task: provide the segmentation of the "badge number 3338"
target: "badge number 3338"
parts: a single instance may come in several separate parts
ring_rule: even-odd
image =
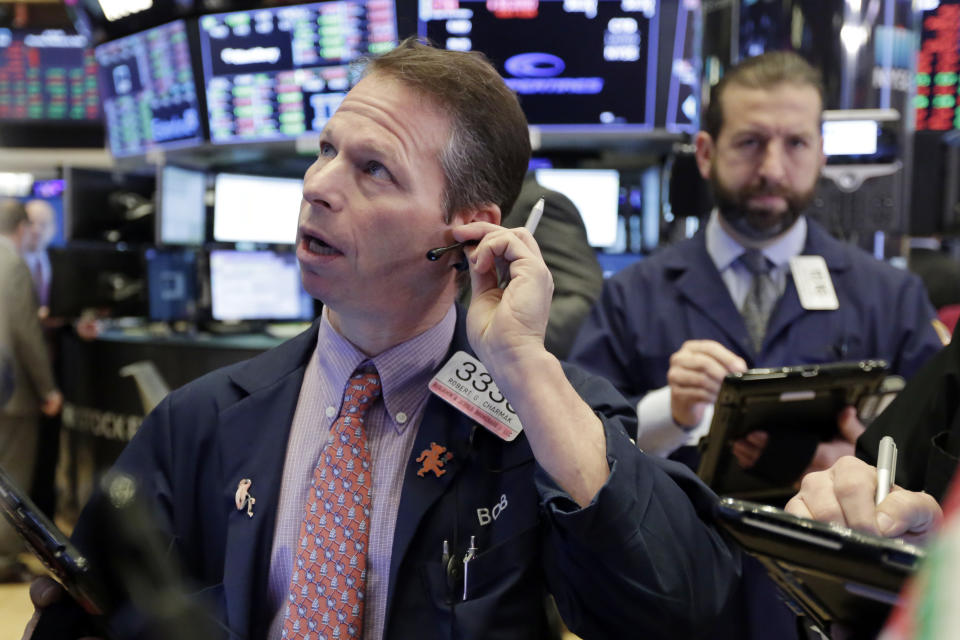
[[[505,397],[500,392],[492,378],[480,361],[463,351],[458,351],[441,369],[429,383],[430,390],[505,441],[512,441],[522,430],[522,426],[515,412]]]

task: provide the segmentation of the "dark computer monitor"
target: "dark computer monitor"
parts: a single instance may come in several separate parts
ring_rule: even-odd
[[[113,316],[145,316],[147,312],[145,278],[141,251],[124,250],[114,246],[69,246],[49,249],[52,275],[50,293],[50,314],[54,317],[77,317],[86,309],[105,309]]]
[[[219,173],[215,180],[214,217],[213,236],[217,242],[239,242],[277,244],[294,244],[296,240],[297,224],[302,198],[302,180],[298,178],[283,178],[251,175]]]
[[[614,169],[570,169],[542,168],[535,171],[536,181],[544,187],[561,193],[571,200],[579,211],[585,225],[589,244],[594,247],[604,248],[613,246],[617,242],[620,189],[620,173]]]
[[[329,0],[325,2],[207,15],[199,19],[200,46],[211,138],[214,143],[227,143],[291,139],[306,133],[319,132],[357,79],[348,66],[361,56],[385,52],[397,44],[397,27],[394,0]]]
[[[252,320],[275,321],[308,321],[313,319],[313,300],[304,290],[301,283],[299,267],[295,254],[291,252],[212,250],[209,256],[209,275],[212,319],[218,321],[243,321]]]
[[[76,147],[103,147],[103,130],[97,83],[96,62],[84,36],[58,29],[34,30],[0,28],[0,138],[6,147]]]
[[[144,243],[152,243],[154,239],[154,207],[155,176],[87,169],[65,168],[64,173],[65,182],[64,203],[64,217],[65,235],[68,240]]]
[[[592,0],[588,2],[501,0],[427,0],[419,3],[419,33],[446,49],[481,51],[487,55],[519,97],[530,124],[555,129],[593,127],[646,129],[654,127],[656,92],[659,17],[657,0]]]
[[[161,250],[150,248],[145,251],[149,308],[148,318],[153,321],[187,321],[196,319],[198,291],[198,282],[197,253],[191,250]]]
[[[99,67],[100,87],[110,150],[116,156],[142,155],[150,151],[195,145],[204,141],[203,110],[193,72],[192,46],[186,22],[179,20],[97,46],[94,50]]]
[[[160,185],[158,189],[158,209],[156,237],[159,243],[166,245],[202,245],[206,238],[206,204],[207,176],[205,172],[177,167],[165,165],[160,173]]]

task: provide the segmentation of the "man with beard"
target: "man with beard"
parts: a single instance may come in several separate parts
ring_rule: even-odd
[[[609,379],[637,408],[639,421],[637,443],[645,452],[678,458],[695,467],[699,459],[693,446],[708,432],[717,393],[726,374],[752,368],[877,358],[888,361],[893,372],[909,378],[942,344],[932,323],[936,315],[919,280],[829,236],[822,227],[802,214],[812,197],[824,158],[820,129],[824,95],[818,72],[797,55],[787,52],[774,52],[749,59],[731,69],[715,87],[695,142],[699,172],[711,182],[717,206],[700,234],[623,270],[609,280],[574,344],[570,360]],[[723,638],[789,638],[794,617],[778,599],[760,567],[746,563],[744,587],[728,608],[729,619],[716,627]],[[838,415],[840,438],[821,444],[811,437],[803,454],[811,456],[807,471],[827,468],[841,456],[853,453],[855,440],[863,430],[852,407]],[[803,308],[794,279],[820,277],[831,282],[839,304],[833,310]],[[759,431],[734,444],[733,451],[743,467],[777,463],[762,458],[769,436]],[[791,257],[820,256],[824,262],[815,271],[791,270]]]
[[[699,172],[710,181],[717,205],[702,233],[624,270],[607,282],[603,295],[580,332],[570,360],[609,378],[622,393],[638,404],[638,445],[649,453],[669,455],[685,445],[693,445],[708,431],[717,392],[725,375],[746,369],[874,358],[888,360],[893,372],[909,378],[942,344],[933,324],[935,315],[919,280],[829,236],[821,226],[801,214],[812,198],[824,157],[821,138],[822,89],[818,73],[799,56],[786,52],[775,52],[749,59],[729,71],[714,90],[695,144]],[[805,309],[793,279],[811,275],[791,270],[791,257],[822,256],[827,266],[820,274],[831,281],[839,304],[834,310]],[[853,454],[853,442],[862,429],[849,408],[839,418],[843,439],[819,445],[810,466],[824,470],[842,454]],[[755,462],[767,436],[757,431],[733,448],[744,467]]]

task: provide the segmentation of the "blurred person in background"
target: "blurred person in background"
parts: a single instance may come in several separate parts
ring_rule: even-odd
[[[62,407],[62,396],[56,386],[38,315],[38,307],[29,270],[21,256],[27,236],[31,233],[29,220],[24,205],[14,200],[0,201],[0,301],[0,342],[11,354],[13,388],[10,398],[0,408],[0,465],[22,489],[29,490],[35,461],[39,415],[56,416]],[[28,577],[16,557],[23,547],[17,534],[4,522],[0,524],[0,582],[23,580]]]

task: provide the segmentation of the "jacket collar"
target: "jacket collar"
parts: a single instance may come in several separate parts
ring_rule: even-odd
[[[227,376],[243,393],[238,401],[233,402],[218,414],[217,437],[222,458],[218,462],[223,470],[221,499],[230,506],[227,526],[223,580],[226,621],[234,637],[243,637],[267,628],[270,614],[257,605],[266,601],[267,580],[288,436],[305,371],[316,342],[318,323],[314,323],[308,331],[229,370]],[[243,478],[252,480],[249,492],[256,500],[251,518],[244,510],[236,510],[233,506],[238,484]]]
[[[664,251],[663,260],[667,279],[673,281],[679,293],[696,311],[690,315],[690,335],[711,335],[717,329],[727,337],[741,355],[752,354],[754,363],[762,360],[762,355],[754,352],[743,321],[730,296],[727,288],[706,248],[705,233],[702,229],[694,237]],[[850,268],[850,260],[847,247],[841,242],[831,237],[819,223],[807,218],[807,236],[802,255],[819,255],[824,258],[831,273],[842,273]],[[787,286],[771,317],[764,343],[766,345],[805,312],[800,303],[793,277],[787,279]]]

